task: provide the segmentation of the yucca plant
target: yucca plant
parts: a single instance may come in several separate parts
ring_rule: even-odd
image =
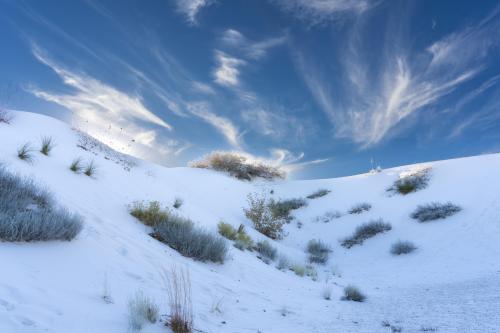
[[[52,137],[43,137],[42,139],[42,143],[40,151],[41,154],[48,156],[50,152],[53,148],[54,147],[54,143]]]

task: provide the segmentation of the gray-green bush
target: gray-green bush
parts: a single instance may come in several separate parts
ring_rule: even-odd
[[[73,239],[82,229],[83,221],[81,217],[57,206],[53,197],[49,192],[34,184],[31,180],[17,176],[0,167],[0,240],[13,242],[16,241],[23,241],[27,242],[34,241],[64,240],[68,241]]]
[[[463,209],[461,207],[450,202],[444,204],[436,202],[427,204],[418,206],[416,210],[410,214],[411,218],[418,220],[420,222],[425,222],[440,219],[444,219],[457,213]]]
[[[344,239],[341,243],[341,245],[347,248],[351,248],[353,246],[362,244],[365,240],[375,236],[376,235],[388,231],[392,229],[392,227],[389,223],[385,223],[382,219],[378,219],[361,225],[356,228],[354,233],[349,237]]]
[[[255,249],[260,255],[262,260],[263,260],[268,263],[275,260],[277,256],[277,252],[276,248],[271,245],[267,240],[263,240],[256,243]]]
[[[360,203],[351,207],[349,211],[347,212],[350,214],[360,214],[364,212],[368,211],[372,208],[371,204],[367,203]]]
[[[397,179],[391,187],[387,189],[387,191],[397,193],[404,195],[418,191],[426,188],[430,179],[430,168],[428,168],[407,176]]]
[[[330,247],[324,243],[320,240],[310,240],[307,245],[307,251],[309,255],[309,259],[308,257],[310,263],[318,263],[323,264],[327,262],[331,251]]]
[[[292,216],[290,214],[292,210],[295,210],[305,206],[307,206],[307,202],[301,198],[295,198],[291,199],[282,200],[278,201],[273,199],[269,200],[268,205],[270,211],[273,217],[278,220],[283,219],[288,223],[292,220]]]
[[[362,293],[360,291],[357,287],[351,285],[344,287],[344,295],[341,300],[346,300],[359,302],[363,302],[366,298],[366,296]]]
[[[49,155],[54,146],[54,143],[52,137],[43,137],[41,143],[40,153],[47,156]]]
[[[330,190],[324,189],[320,189],[316,191],[307,196],[306,198],[310,199],[314,199],[319,198],[325,196],[331,192]]]
[[[139,291],[130,299],[128,304],[129,322],[129,326],[131,330],[138,331],[142,329],[145,323],[149,322],[154,323],[158,320],[159,314],[159,309],[157,304],[150,298]]]
[[[413,252],[417,248],[412,242],[406,241],[398,241],[392,245],[390,250],[391,254],[397,255],[406,254]]]
[[[275,216],[271,211],[269,207],[269,202],[264,195],[248,194],[248,201],[249,207],[244,209],[245,215],[247,218],[251,220],[256,230],[269,237],[272,239],[279,239],[283,237],[283,226],[286,221],[283,219]]]

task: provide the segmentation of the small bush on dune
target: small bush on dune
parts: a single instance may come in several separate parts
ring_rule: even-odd
[[[50,137],[43,137],[42,139],[40,151],[41,154],[48,156],[52,149],[53,149],[54,145],[53,139]]]
[[[230,240],[234,240],[234,246],[239,249],[243,251],[244,250],[248,250],[252,251],[254,246],[253,241],[249,235],[245,232],[244,225],[240,224],[237,230],[231,225],[227,223],[221,221],[218,225],[218,230],[220,235]]]
[[[361,225],[357,227],[353,235],[345,239],[341,243],[341,245],[347,248],[351,248],[353,246],[362,244],[365,240],[375,236],[375,235],[391,230],[392,226],[388,223],[383,222],[383,219],[378,220],[369,222]]]
[[[309,262],[314,263],[318,263],[323,264],[327,262],[329,257],[329,254],[331,251],[330,247],[323,243],[322,241],[318,240],[310,240],[307,245],[307,251],[309,254]]]
[[[407,254],[413,252],[416,248],[416,247],[412,242],[406,241],[399,241],[393,244],[392,244],[390,252],[395,255]]]
[[[82,164],[82,160],[81,158],[77,158],[73,160],[70,165],[70,170],[76,173],[80,173],[82,170],[83,169]]]
[[[274,216],[269,208],[268,201],[265,196],[261,196],[249,194],[248,197],[249,208],[244,209],[245,215],[247,218],[251,220],[256,230],[269,237],[272,239],[278,239],[282,238],[283,234],[283,227],[285,220],[281,218]]]
[[[306,268],[303,265],[299,264],[293,264],[290,268],[295,274],[301,277],[303,277],[304,276],[306,272]]]
[[[32,181],[12,174],[0,167],[0,240],[13,242],[18,241],[31,242],[29,241],[72,240],[81,231],[83,223],[80,216],[73,214],[62,208],[57,207],[51,194],[45,190],[35,185]]]
[[[353,286],[348,286],[344,288],[344,295],[341,300],[346,300],[359,302],[363,302],[366,298],[366,296],[359,291],[359,289]]]
[[[91,161],[85,166],[84,171],[83,173],[87,176],[89,177],[93,177],[95,174],[97,170],[97,166],[95,165],[94,161]]]
[[[324,189],[320,189],[307,196],[306,198],[310,199],[314,199],[319,198],[325,196],[331,192],[330,190]]]
[[[285,220],[288,224],[292,220],[292,216],[290,214],[292,210],[295,210],[305,206],[307,206],[307,202],[301,198],[296,198],[292,199],[288,199],[279,201],[272,199],[267,204],[270,211],[273,217],[278,220],[281,219]]]
[[[449,202],[444,204],[435,202],[424,205],[418,206],[416,210],[411,214],[411,218],[416,219],[420,222],[425,222],[440,219],[444,219],[457,213],[463,209],[459,206]]]
[[[394,182],[394,183],[387,191],[391,192],[395,192],[404,195],[418,191],[427,187],[430,177],[430,168],[426,168],[415,173],[402,177]]]
[[[219,234],[226,238],[230,240],[235,240],[237,236],[237,231],[231,224],[220,221],[218,225],[218,230]]]
[[[10,112],[2,108],[0,108],[0,123],[10,124],[11,121],[13,117],[12,116]]]
[[[130,299],[128,304],[129,320],[129,327],[133,330],[137,331],[142,329],[145,323],[149,322],[154,324],[158,319],[158,315],[159,309],[157,304],[155,304],[153,300],[146,296],[141,292],[137,292],[134,297]]]
[[[368,203],[360,203],[355,205],[347,212],[350,214],[360,214],[362,213],[370,210],[372,206]]]
[[[180,198],[175,198],[173,206],[174,208],[179,209],[183,204],[183,200]]]
[[[255,249],[260,255],[262,260],[263,260],[267,263],[268,263],[275,260],[277,255],[277,251],[276,248],[271,245],[267,240],[263,240],[256,243]]]
[[[324,214],[325,215],[319,216],[317,216],[314,220],[314,221],[319,222],[328,223],[335,219],[337,219],[343,216],[341,212],[337,211],[329,211]]]
[[[201,261],[209,261],[223,263],[227,255],[228,249],[227,245],[224,239],[203,229],[196,228],[191,220],[177,216],[177,215],[170,213],[166,221],[158,224],[154,225],[154,230],[153,237],[166,244],[178,251],[181,255]]]
[[[198,168],[203,168],[226,172],[237,179],[246,180],[252,180],[256,178],[262,178],[270,180],[275,179],[283,179],[286,177],[286,173],[278,167],[273,166],[260,162],[252,161],[247,157],[241,154],[234,152],[218,152],[214,152],[205,156],[199,161],[190,162],[190,166]]]
[[[25,143],[25,144],[18,148],[17,153],[18,158],[29,163],[31,163],[33,160],[33,150],[30,144],[29,143]]]
[[[169,212],[167,209],[162,209],[160,203],[157,201],[151,201],[147,205],[143,202],[135,202],[130,206],[129,211],[131,215],[135,217],[144,224],[152,227],[157,225],[168,220]]]

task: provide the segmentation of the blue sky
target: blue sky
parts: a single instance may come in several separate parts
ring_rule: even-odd
[[[48,0],[40,1],[0,0],[0,40],[2,47],[0,65],[0,103],[5,107],[52,115],[88,132],[118,150],[171,166],[180,166],[213,150],[238,150],[293,170],[293,178],[319,178],[345,175],[368,171],[372,159],[383,167],[500,151],[500,8],[497,1],[294,0],[232,0],[64,1]]]

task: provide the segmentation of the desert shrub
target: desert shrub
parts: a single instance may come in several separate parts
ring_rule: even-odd
[[[144,224],[152,227],[157,225],[168,220],[169,213],[168,209],[162,209],[160,203],[157,201],[151,201],[147,205],[143,202],[135,201],[129,208],[129,213],[140,221]]]
[[[262,178],[270,180],[275,179],[283,179],[286,177],[286,173],[278,167],[269,165],[262,162],[253,161],[246,156],[236,152],[227,152],[217,151],[204,156],[201,160],[192,162],[191,161],[190,166],[198,168],[203,168],[226,172],[237,179],[246,180],[252,180],[256,178]]]
[[[81,172],[83,167],[82,166],[82,160],[81,158],[77,158],[73,160],[70,165],[70,170],[76,173],[80,173]]]
[[[268,201],[265,196],[260,196],[249,194],[248,197],[249,208],[244,209],[246,217],[252,221],[254,226],[256,230],[269,237],[272,239],[278,239],[282,238],[283,234],[283,227],[285,220],[281,218],[274,216],[269,208]]]
[[[18,158],[29,163],[31,163],[33,160],[33,149],[29,143],[25,143],[20,147],[18,148],[17,153]]]
[[[43,137],[42,139],[40,151],[41,154],[48,156],[50,152],[53,148],[54,147],[54,143],[52,137]]]
[[[303,277],[304,276],[306,272],[306,268],[302,265],[297,263],[293,264],[292,265],[290,268],[295,274],[301,277]]]
[[[376,235],[388,231],[392,229],[392,226],[388,223],[386,223],[381,219],[373,221],[360,225],[356,229],[352,236],[345,239],[341,242],[341,245],[347,248],[351,248],[353,246],[362,244],[365,240],[375,236]]]
[[[278,259],[277,265],[276,266],[279,270],[283,270],[291,268],[290,267],[290,262],[288,258],[284,255],[280,255]]]
[[[328,223],[332,221],[333,219],[337,219],[341,217],[342,217],[342,213],[338,211],[329,211],[324,214],[325,215],[319,216],[317,216],[314,220],[314,221],[319,222]]]
[[[330,190],[324,189],[320,189],[305,197],[309,199],[314,199],[319,198],[325,196],[331,192]]]
[[[261,259],[267,263],[268,263],[275,260],[277,255],[277,251],[276,248],[271,245],[267,240],[256,242],[255,249],[260,255]]]
[[[407,254],[413,252],[416,248],[416,247],[412,242],[406,241],[397,241],[396,243],[392,244],[390,252],[395,255]]]
[[[219,234],[226,238],[230,240],[235,240],[237,236],[237,231],[231,224],[220,221],[218,225],[218,230]]]
[[[387,191],[404,195],[414,192],[418,191],[427,187],[430,177],[430,167],[425,169],[421,170],[412,174],[402,177],[395,181],[391,187],[387,189]]]
[[[305,206],[307,206],[307,202],[301,198],[296,198],[292,199],[288,199],[279,201],[273,199],[269,200],[268,204],[267,204],[270,211],[274,219],[279,219],[277,220],[283,219],[288,223],[292,220],[292,216],[290,214],[292,210],[295,210]]]
[[[363,302],[366,298],[366,296],[359,291],[359,289],[353,286],[346,286],[344,289],[344,295],[341,300],[346,300],[359,302]]]
[[[171,329],[173,333],[189,333],[193,332],[193,317],[191,287],[189,272],[180,269],[172,268],[170,274],[165,276],[164,278],[166,286],[168,298],[168,302],[170,311],[168,318],[167,324]]]
[[[181,207],[183,204],[183,200],[180,198],[175,198],[174,202],[173,207],[177,209]]]
[[[457,213],[463,209],[459,206],[449,202],[444,204],[435,202],[427,204],[418,206],[416,210],[411,214],[411,218],[416,219],[420,222],[425,222],[440,219],[444,219]]]
[[[95,161],[90,161],[85,167],[83,172],[86,176],[93,177],[95,174],[97,170],[97,168],[94,162]]]
[[[368,203],[360,203],[351,207],[351,209],[347,212],[350,214],[360,214],[362,213],[370,210],[372,206]]]
[[[166,220],[153,226],[154,230],[152,236],[176,250],[182,255],[188,257],[201,261],[210,261],[223,263],[227,255],[228,249],[227,245],[224,239],[203,229],[196,228],[191,220],[169,213]]]
[[[13,242],[16,241],[27,241],[72,240],[81,231],[83,223],[81,217],[57,206],[51,194],[45,190],[35,185],[31,180],[13,175],[0,166],[0,240]]]
[[[12,116],[10,112],[0,107],[0,123],[3,123],[10,124],[11,120],[12,120]]]
[[[158,319],[158,315],[159,309],[157,304],[155,304],[153,300],[145,295],[141,292],[137,292],[129,301],[128,305],[129,323],[129,327],[133,330],[141,330],[146,322],[155,323]]]
[[[318,240],[310,240],[307,245],[307,251],[309,254],[309,262],[314,263],[318,263],[323,264],[327,262],[329,257],[329,254],[331,251],[330,247],[323,243],[322,241]]]

